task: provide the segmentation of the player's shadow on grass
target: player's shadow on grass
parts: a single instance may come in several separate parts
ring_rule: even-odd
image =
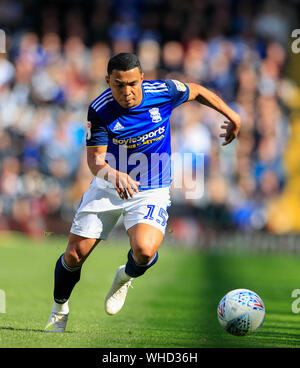
[[[0,330],[8,330],[15,331],[32,332],[45,332],[44,330],[40,329],[32,329],[22,328],[18,328],[8,327],[0,326]],[[72,333],[72,331],[65,331],[64,334],[67,333]],[[47,334],[51,334],[50,332],[46,332],[48,333],[44,333]]]

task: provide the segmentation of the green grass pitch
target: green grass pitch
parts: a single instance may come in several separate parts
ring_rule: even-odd
[[[299,255],[255,253],[215,253],[170,247],[166,242],[161,246],[159,262],[143,276],[133,282],[133,290],[130,287],[125,305],[119,314],[112,316],[106,315],[103,308],[104,299],[113,279],[117,267],[125,262],[129,243],[115,245],[113,241],[101,242],[87,260],[82,271],[81,281],[75,287],[70,302],[70,313],[67,331],[62,334],[49,334],[42,332],[48,318],[52,304],[53,280],[54,265],[58,257],[65,249],[67,239],[62,237],[54,238],[50,237],[42,241],[34,241],[19,235],[6,235],[0,234],[0,289],[4,290],[6,297],[6,313],[0,313],[0,347],[35,347],[148,348],[254,347],[300,347],[300,336],[299,315],[292,312],[292,291],[300,288],[300,259]],[[217,320],[216,310],[219,300],[229,291],[238,288],[247,288],[256,291],[263,299],[266,309],[266,316],[264,324],[255,334],[242,337],[232,336],[222,329]]]

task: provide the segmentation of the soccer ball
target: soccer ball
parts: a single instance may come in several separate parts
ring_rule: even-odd
[[[243,336],[251,333],[257,330],[263,323],[265,316],[265,308],[262,299],[253,291],[246,289],[236,289],[227,293],[221,300],[218,305],[217,311],[218,319],[222,327],[228,332],[234,335]]]

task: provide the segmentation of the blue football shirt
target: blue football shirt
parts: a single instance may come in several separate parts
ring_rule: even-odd
[[[167,80],[142,81],[143,100],[138,106],[131,108],[122,108],[113,97],[110,89],[106,90],[91,103],[88,110],[88,128],[86,140],[87,146],[94,146],[107,145],[106,162],[115,169],[128,174],[135,180],[140,181],[140,190],[169,186],[171,182],[171,155],[170,116],[174,108],[187,101],[189,96],[189,89],[187,85],[176,80],[166,79]]]

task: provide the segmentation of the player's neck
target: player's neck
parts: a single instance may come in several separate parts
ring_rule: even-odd
[[[143,99],[143,93],[142,93],[139,99],[135,105],[135,106],[132,107],[134,108],[138,106],[142,103]]]

